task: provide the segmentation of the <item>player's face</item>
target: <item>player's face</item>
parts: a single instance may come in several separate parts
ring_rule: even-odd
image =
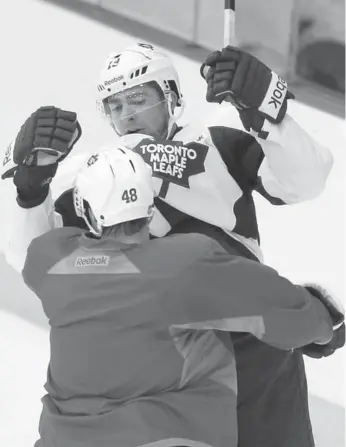
[[[168,128],[169,116],[167,101],[153,85],[147,84],[143,84],[131,88],[116,94],[107,99],[107,111],[118,134],[122,136],[127,134],[136,133],[140,133],[156,137],[166,137]]]

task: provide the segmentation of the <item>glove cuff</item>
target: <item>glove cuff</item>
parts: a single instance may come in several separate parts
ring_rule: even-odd
[[[258,108],[259,112],[260,112],[274,122],[278,122],[279,116],[282,108],[283,108],[288,90],[287,82],[279,76],[274,72],[270,72],[272,73],[270,84],[263,100],[261,104]]]
[[[55,176],[57,170],[58,164],[54,162],[54,164],[39,166],[33,166],[19,165],[14,176],[14,183],[17,189],[17,202],[19,206],[26,209],[35,207],[44,202],[49,192],[49,186],[53,177]]]
[[[32,191],[29,193],[21,191],[17,188],[17,195],[16,199],[17,203],[21,208],[28,209],[33,208],[42,204],[46,199],[49,193],[49,185],[45,185],[44,187],[40,188],[40,190],[38,191]]]
[[[263,113],[256,109],[246,109],[238,110],[239,115],[243,125],[246,130],[250,132],[252,130],[257,132],[259,138],[263,139],[267,139],[269,132],[268,127],[273,124],[276,125],[280,124],[283,120],[287,112],[287,100],[292,98],[287,97],[284,101],[280,110],[275,120],[271,117]]]

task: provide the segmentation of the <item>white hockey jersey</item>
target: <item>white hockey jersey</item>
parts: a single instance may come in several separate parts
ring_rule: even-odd
[[[172,232],[184,232],[184,225],[191,220],[201,221],[221,229],[231,238],[246,246],[257,258],[261,259],[257,221],[252,194],[255,190],[274,204],[292,204],[317,197],[323,190],[333,162],[330,151],[312,138],[287,114],[280,126],[267,123],[268,136],[266,140],[233,127],[219,126],[216,119],[213,125],[191,124],[178,130],[172,140],[153,140],[143,135],[133,135],[121,138],[117,143],[131,148],[142,155],[147,162],[152,166],[156,190],[155,211],[150,230],[153,236],[160,237]],[[72,188],[76,172],[91,154],[68,157],[60,166],[51,186],[51,192],[44,203],[32,209],[22,209],[16,204],[13,213],[13,223],[6,254],[7,260],[16,270],[21,270],[30,241],[53,227],[64,225],[83,226],[85,221],[75,216],[72,200]]]

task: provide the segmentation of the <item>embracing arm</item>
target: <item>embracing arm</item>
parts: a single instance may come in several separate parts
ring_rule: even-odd
[[[264,342],[280,349],[293,349],[312,343],[324,344],[329,342],[333,335],[333,324],[338,324],[343,320],[342,312],[337,311],[333,315],[335,309],[329,308],[322,296],[318,299],[307,288],[295,285],[281,276],[273,269],[258,263],[226,253],[223,249],[217,247],[217,243],[212,241],[209,252],[184,271],[171,285],[162,309],[163,317],[168,319],[171,325],[182,327],[205,330],[211,329],[231,332],[238,331],[251,333]]]

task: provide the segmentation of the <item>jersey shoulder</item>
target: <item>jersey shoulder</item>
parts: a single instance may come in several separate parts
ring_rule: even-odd
[[[25,282],[30,288],[35,289],[35,286],[42,277],[49,271],[51,267],[74,251],[78,245],[79,238],[83,232],[81,229],[69,227],[62,227],[50,231],[34,239],[28,247],[26,259],[22,274]]]
[[[218,146],[220,144],[226,143],[228,147],[228,150],[236,143],[242,142],[247,145],[248,145],[250,141],[256,141],[254,137],[244,130],[238,114],[233,107],[227,106],[215,111],[202,119],[193,121],[182,127],[178,131],[174,136],[174,140],[181,140],[185,142],[192,141],[199,141],[208,140]]]
[[[212,251],[215,243],[213,239],[206,235],[190,233],[188,234],[177,234],[155,239],[147,243],[139,253],[136,262],[142,271],[149,275],[164,277],[175,277],[185,270],[196,261],[205,257]]]
[[[190,123],[179,130],[174,136],[174,140],[181,140],[185,142],[192,141],[206,145],[210,148],[214,147],[220,156],[228,171],[243,190],[247,191],[252,189],[256,183],[257,179],[258,170],[264,158],[264,154],[261,146],[254,136],[243,129],[242,125],[237,112],[230,107],[222,107],[219,112],[215,112],[202,120]]]
[[[41,251],[45,253],[50,249],[61,246],[64,242],[68,242],[74,238],[79,236],[85,232],[81,229],[72,227],[59,227],[48,232],[34,239],[29,246],[28,251],[34,250],[37,252]]]

